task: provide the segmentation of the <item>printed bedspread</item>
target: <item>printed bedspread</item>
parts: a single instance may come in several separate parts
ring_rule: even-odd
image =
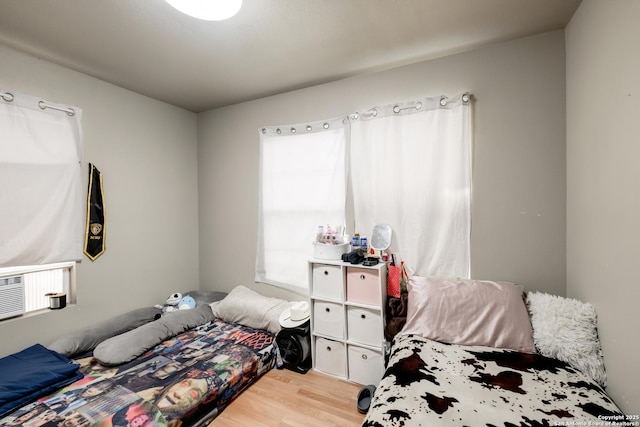
[[[93,425],[104,427],[149,427],[202,425],[211,421],[239,393],[280,362],[275,337],[269,332],[220,321],[214,321],[183,333],[158,345],[132,362],[116,367],[103,367],[90,356],[75,360],[84,375],[82,379],[19,409],[0,419],[0,427],[37,427],[42,426],[83,427]]]
[[[433,341],[414,335],[396,336],[385,374],[377,388],[368,413],[362,425],[366,427],[419,426],[538,426],[567,425],[603,425],[603,420],[626,419],[615,404],[593,380],[562,362],[536,354],[530,354],[492,348],[450,345]]]

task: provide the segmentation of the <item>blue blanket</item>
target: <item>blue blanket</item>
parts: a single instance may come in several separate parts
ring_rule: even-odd
[[[0,417],[25,404],[84,377],[77,364],[73,364],[71,360],[39,344],[36,344],[21,351],[0,359]]]

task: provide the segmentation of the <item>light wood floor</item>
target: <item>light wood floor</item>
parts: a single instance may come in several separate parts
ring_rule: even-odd
[[[209,427],[255,427],[346,426],[353,427],[360,426],[365,417],[357,411],[357,395],[361,386],[331,377],[312,370],[303,375],[287,370],[273,369],[242,393],[211,423]]]

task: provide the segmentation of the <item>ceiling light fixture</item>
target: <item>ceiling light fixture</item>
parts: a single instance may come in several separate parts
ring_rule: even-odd
[[[235,15],[240,9],[242,5],[242,0],[164,0],[170,5],[179,11],[185,14],[198,19],[214,21],[227,19]]]

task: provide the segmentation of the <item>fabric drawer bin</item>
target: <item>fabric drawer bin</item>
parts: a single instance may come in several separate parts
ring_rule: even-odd
[[[312,273],[312,294],[315,296],[339,300],[343,300],[343,280],[341,267],[339,266],[323,264],[313,264]]]
[[[313,307],[314,333],[334,337],[338,339],[344,339],[345,332],[344,317],[344,307],[340,304],[322,301],[315,301]]]
[[[381,294],[380,284],[378,274],[378,270],[365,269],[361,268],[351,268],[347,268],[347,277],[346,281],[347,295],[347,301],[379,306],[382,304],[380,292]]]
[[[345,347],[344,343],[331,340],[319,337],[317,337],[315,344],[315,365],[316,369],[325,373],[346,378],[347,374]]]
[[[380,325],[380,312],[378,311],[357,307],[347,307],[347,333],[349,341],[354,341],[360,343],[378,347],[382,345],[383,339],[383,331]]]
[[[356,346],[348,345],[348,360],[349,380],[363,385],[372,384],[378,384],[380,381],[384,372],[384,362],[382,352]]]

